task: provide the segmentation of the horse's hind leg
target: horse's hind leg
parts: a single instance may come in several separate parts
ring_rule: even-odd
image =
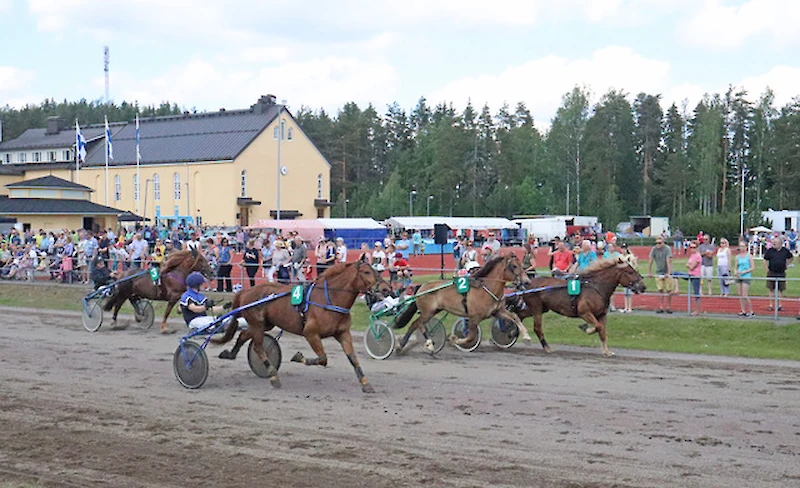
[[[168,331],[167,324],[167,320],[170,314],[172,309],[178,301],[168,301],[162,322],[160,325],[160,329],[162,333],[166,333]]]
[[[396,346],[397,353],[401,353],[407,344],[411,336],[417,329],[421,330],[426,341],[426,345],[429,339],[425,327],[420,328],[420,324],[426,324],[433,316],[433,314],[422,312],[417,318],[408,328],[404,335]]]
[[[281,384],[278,376],[278,372],[274,365],[271,364],[263,348],[263,339],[264,335],[262,331],[259,329],[252,338],[254,351],[259,357],[261,359],[267,370],[267,376],[270,380],[271,385],[275,388],[280,388]],[[233,348],[237,350],[236,347],[241,347],[239,342],[246,333],[251,331],[249,330],[241,332],[237,341],[237,345]],[[255,333],[251,333],[252,336]]]
[[[297,352],[291,359],[292,362],[300,362],[306,365],[310,366],[314,365],[327,366],[327,357],[322,342],[321,337],[317,334],[309,334],[305,336],[307,341],[317,356],[316,358],[305,358],[301,352]],[[306,329],[309,328],[307,323]]]
[[[543,331],[543,322],[541,313],[533,314],[534,322],[534,331],[538,338],[545,352],[551,352],[551,349],[544,336]]]
[[[219,354],[219,358],[224,359],[235,360],[242,346],[250,339],[254,336],[250,332],[249,328],[241,332],[240,332],[234,345],[231,350],[224,350]],[[256,342],[254,340],[254,345]],[[263,343],[263,337],[262,340]]]
[[[374,393],[374,389],[368,381],[363,372],[360,366],[353,347],[351,334],[349,330],[343,332],[336,335],[335,337],[341,345],[344,352],[354,369],[358,379],[362,387],[362,391],[365,393]]]
[[[600,320],[591,313],[587,313],[579,316],[591,325],[582,324],[581,329],[583,330],[588,334],[598,333],[600,338],[603,355],[607,357],[614,355],[614,353],[609,350],[607,344],[607,337],[605,323],[608,316],[603,316]]]

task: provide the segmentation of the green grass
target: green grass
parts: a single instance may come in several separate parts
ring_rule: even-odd
[[[800,360],[800,322],[782,325],[767,321],[743,319],[691,318],[679,314],[666,318],[643,314],[624,315],[612,314],[609,319],[609,344],[612,350],[626,348],[649,350],[762,358]],[[0,283],[0,306],[80,310],[80,301],[88,289],[83,287],[76,287]],[[549,342],[556,348],[560,344],[599,347],[599,340],[596,334],[588,336],[577,328],[581,321],[549,313],[544,316],[544,331]],[[352,309],[353,329],[363,331],[369,323],[369,312],[362,302],[357,302]],[[444,322],[448,332],[456,318],[450,315]],[[156,317],[163,313],[164,303],[156,302]],[[226,299],[225,294],[210,293],[214,299]],[[532,322],[529,318],[525,324],[532,333]],[[133,313],[127,304],[122,313]],[[484,332],[488,332],[488,322],[483,322]]]

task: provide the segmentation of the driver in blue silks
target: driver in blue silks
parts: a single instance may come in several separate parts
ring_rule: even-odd
[[[231,307],[230,302],[222,306],[214,306],[214,302],[200,292],[200,288],[205,282],[205,278],[200,272],[192,272],[187,276],[186,281],[187,290],[182,295],[179,303],[184,320],[189,328],[194,329],[202,329],[212,323],[216,318],[205,313],[208,311],[215,315],[219,315]]]

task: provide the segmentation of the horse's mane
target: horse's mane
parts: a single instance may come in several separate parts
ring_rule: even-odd
[[[502,256],[497,257],[492,259],[484,264],[479,270],[475,272],[472,276],[478,278],[485,277],[502,261],[506,258]]]
[[[181,250],[179,251],[174,251],[168,256],[166,261],[163,266],[161,273],[163,274],[174,269],[178,267],[180,263],[187,259],[197,259],[193,254],[192,250]],[[196,251],[198,255],[204,257],[200,251]]]
[[[600,271],[623,263],[619,257],[614,257],[610,258],[602,258],[595,261],[590,264],[582,271],[578,274],[584,275]]]
[[[320,277],[327,279],[334,278],[343,273],[347,269],[350,264],[356,264],[354,263],[337,263],[327,269]]]

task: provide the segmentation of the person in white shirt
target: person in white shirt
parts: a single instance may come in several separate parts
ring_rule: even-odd
[[[148,253],[148,244],[142,237],[141,233],[137,233],[129,246],[131,250],[130,257],[132,268],[141,268],[144,261]]]
[[[384,271],[387,263],[386,260],[386,255],[383,249],[383,244],[379,241],[375,241],[374,246],[374,250],[372,254],[372,267],[380,274]]]
[[[339,237],[336,240],[336,261],[340,263],[345,263],[347,259],[347,252],[348,250],[344,242],[343,238]]]

